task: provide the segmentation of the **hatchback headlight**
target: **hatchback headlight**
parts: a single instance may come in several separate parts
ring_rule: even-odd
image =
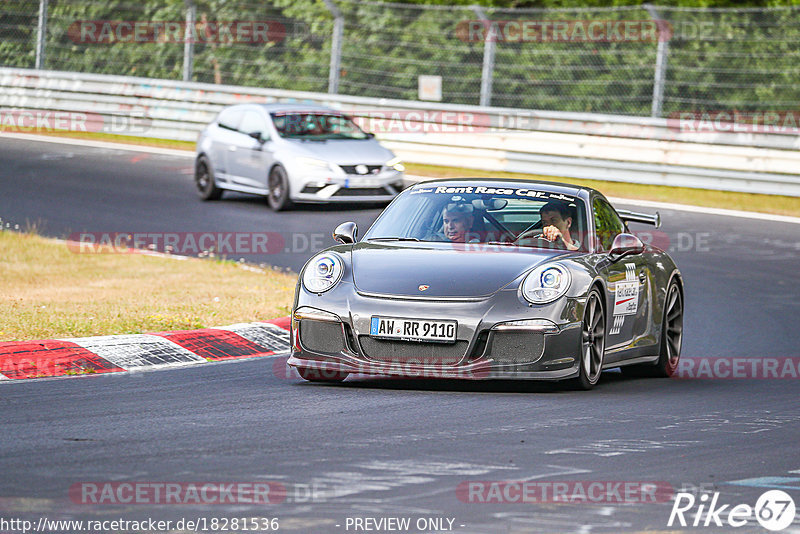
[[[405,169],[404,165],[401,163],[401,159],[399,157],[395,157],[388,161],[384,165],[385,167],[394,169],[394,170],[402,173]]]
[[[334,253],[328,252],[318,255],[310,260],[304,271],[302,281],[305,288],[312,293],[322,293],[331,289],[341,280],[344,269],[344,263],[340,256]]]
[[[522,293],[525,299],[534,304],[543,304],[551,302],[559,298],[565,294],[569,288],[571,283],[571,275],[569,270],[562,265],[556,263],[538,267],[529,273],[524,280],[521,287]]]
[[[322,168],[330,168],[330,165],[328,161],[323,160],[315,158],[302,156],[295,157],[297,163],[307,166]]]

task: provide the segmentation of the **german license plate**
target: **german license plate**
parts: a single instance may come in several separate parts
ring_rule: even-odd
[[[452,343],[456,341],[457,321],[447,320],[434,320],[371,316],[370,336],[375,338],[394,339],[409,341],[431,342]]]

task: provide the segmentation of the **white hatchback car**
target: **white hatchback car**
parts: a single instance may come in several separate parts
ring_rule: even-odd
[[[225,108],[200,134],[197,142],[195,168],[195,180],[201,199],[216,200],[227,190],[266,196],[271,208],[276,211],[284,210],[296,202],[312,202],[355,201],[374,202],[389,201],[403,189],[404,167],[398,158],[376,140],[372,134],[364,132],[347,116],[331,108],[321,106],[282,104],[241,104]]]

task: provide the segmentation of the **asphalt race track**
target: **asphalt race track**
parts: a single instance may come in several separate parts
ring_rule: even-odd
[[[606,372],[595,390],[583,393],[550,383],[358,379],[332,386],[309,384],[287,376],[280,358],[259,359],[145,373],[3,383],[0,387],[0,518],[171,520],[207,518],[209,529],[211,518],[278,518],[281,532],[341,532],[576,533],[601,532],[767,532],[752,516],[741,528],[668,525],[673,503],[668,497],[651,502],[640,494],[589,501],[520,503],[517,491],[471,493],[464,488],[512,488],[490,482],[525,481],[541,491],[567,481],[571,491],[597,483],[649,483],[698,496],[684,517],[691,523],[703,494],[729,510],[737,504],[753,505],[767,489],[784,489],[800,508],[800,379],[629,379],[614,371]],[[325,235],[321,247],[330,243],[330,230],[341,221],[354,220],[364,230],[379,212],[378,208],[314,206],[273,214],[261,198],[231,195],[211,204],[196,199],[188,158],[1,138],[0,143],[0,218],[13,223],[35,222],[42,233],[59,238],[77,232],[277,232],[290,244],[297,234],[309,238],[279,252],[246,258],[297,270],[315,250],[310,236]],[[684,358],[800,359],[796,334],[799,314],[800,225],[660,209],[664,223],[655,242],[670,246],[686,282]],[[69,489],[88,481],[100,484],[130,482],[269,483],[286,495],[268,504],[86,504]],[[409,530],[390,530],[391,523],[355,522],[359,518],[411,520]],[[800,518],[782,532],[800,532]]]

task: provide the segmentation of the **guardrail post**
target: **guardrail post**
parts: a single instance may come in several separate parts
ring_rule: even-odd
[[[338,8],[332,0],[323,0],[329,11],[334,18],[333,32],[331,46],[331,52],[329,74],[328,93],[333,94],[337,94],[339,89],[340,69],[341,56],[344,26],[344,18]]]
[[[196,29],[195,25],[196,21],[196,7],[191,0],[184,0],[186,7],[186,25],[184,35],[183,75],[182,80],[187,82],[192,80],[193,70],[193,65],[194,37]]]
[[[489,19],[481,6],[472,6],[472,10],[476,15],[485,25],[483,62],[481,80],[480,99],[479,106],[490,106],[491,104],[493,77],[493,73],[495,61],[495,49],[496,37],[493,26],[489,23]]]
[[[37,39],[35,59],[35,67],[38,71],[44,68],[45,52],[45,47],[47,24],[48,0],[40,0],[39,5],[39,9],[37,29]]]
[[[654,6],[647,4],[642,5],[646,9],[657,26],[657,34],[658,38],[653,90],[651,113],[651,117],[661,117],[662,113],[666,72],[669,52],[669,38],[671,37],[668,27],[668,22],[660,17]]]

